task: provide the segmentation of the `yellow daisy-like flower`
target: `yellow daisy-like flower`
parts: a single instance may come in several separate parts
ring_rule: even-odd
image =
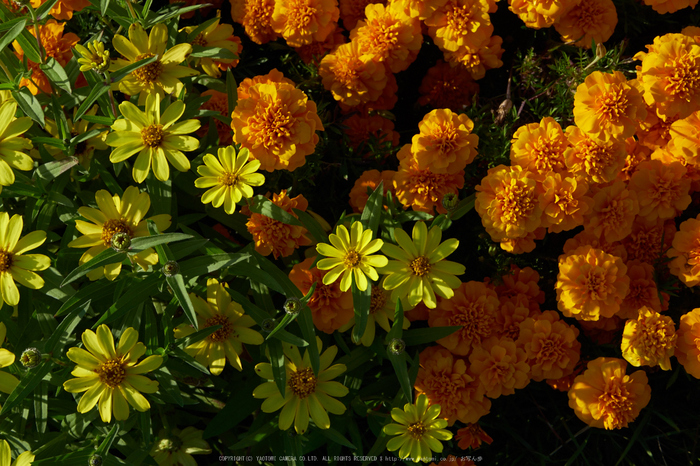
[[[30,452],[32,451],[26,451],[22,453],[12,463],[11,454],[11,450],[9,445],[7,441],[3,439],[0,442],[0,466],[30,466],[35,459],[35,455]]]
[[[458,288],[462,282],[455,276],[465,273],[466,269],[464,265],[444,259],[455,251],[460,243],[457,239],[452,238],[441,243],[442,231],[437,225],[428,231],[425,223],[421,221],[413,225],[412,240],[405,231],[395,228],[394,233],[398,246],[391,244],[384,244],[381,251],[395,260],[391,260],[380,272],[387,275],[382,283],[385,290],[392,290],[392,301],[405,297],[411,309],[422,301],[428,308],[435,309],[437,304],[435,294],[447,299],[452,298],[454,294],[453,289]]]
[[[28,130],[33,125],[30,117],[15,118],[15,114],[17,109],[17,103],[13,100],[5,100],[0,107],[0,192],[3,186],[9,186],[13,184],[16,179],[11,167],[21,170],[27,171],[32,169],[34,165],[32,159],[23,151],[33,148],[32,143],[27,139],[19,136]]]
[[[318,261],[317,268],[321,270],[331,270],[323,277],[323,285],[331,285],[342,275],[340,287],[341,291],[348,291],[353,281],[353,277],[358,290],[365,291],[368,285],[367,276],[375,282],[379,277],[375,267],[385,267],[388,263],[388,259],[382,255],[370,255],[381,249],[384,243],[381,239],[372,239],[373,234],[371,229],[364,229],[361,221],[355,221],[351,226],[350,233],[344,225],[339,225],[336,234],[328,235],[332,246],[326,243],[320,243],[316,247],[318,253],[328,258]]]
[[[182,430],[175,428],[171,429],[169,435],[165,429],[161,429],[158,435],[158,439],[151,449],[150,454],[158,464],[160,466],[196,465],[196,460],[191,456],[194,454],[210,454],[212,450],[208,443],[202,439],[203,431],[197,429],[193,427],[187,427]]]
[[[256,172],[262,163],[258,160],[249,160],[249,151],[243,147],[237,155],[234,146],[218,149],[218,160],[212,154],[206,154],[203,159],[204,164],[197,167],[197,171],[201,177],[195,180],[195,187],[200,188],[211,188],[202,195],[201,201],[205,204],[210,203],[216,208],[223,205],[227,214],[232,215],[235,211],[236,205],[243,198],[250,198],[255,194],[250,186],[261,186],[265,180],[264,175]]]
[[[390,451],[399,450],[399,456],[402,460],[410,457],[414,462],[431,460],[432,452],[440,453],[443,449],[441,442],[452,439],[453,434],[444,428],[448,426],[448,421],[444,419],[438,419],[441,409],[440,404],[435,404],[429,407],[428,397],[424,394],[420,394],[417,399],[415,404],[409,403],[405,404],[403,410],[394,407],[391,412],[391,417],[398,423],[389,423],[382,429],[385,434],[398,436],[389,440],[386,448]]]
[[[102,150],[108,147],[104,142],[107,136],[106,132],[102,132],[94,136],[77,144],[73,154],[79,160],[81,165],[87,170],[89,169],[93,156],[95,150]],[[75,117],[78,108],[76,107],[73,112],[73,118],[66,118],[66,125],[71,137],[75,137],[93,130],[106,130],[105,125],[93,124],[82,118],[76,122]],[[58,126],[56,122],[47,118],[44,129],[54,137],[60,139],[60,134]],[[67,157],[67,153],[56,147],[46,145],[45,148],[49,154],[58,160],[61,160]],[[94,105],[85,115],[92,116],[97,115],[98,105]]]
[[[128,39],[118,34],[114,35],[113,43],[114,49],[126,58],[124,59],[115,59],[109,71],[116,71],[146,58],[157,57],[156,61],[135,70],[116,84],[121,92],[130,95],[139,95],[139,104],[143,104],[148,95],[156,94],[162,97],[164,93],[178,95],[184,86],[179,78],[197,75],[198,71],[180,65],[191,53],[193,47],[189,44],[179,44],[166,51],[166,46],[168,38],[168,29],[163,23],[152,27],[149,36],[138,22],[129,26]]]
[[[253,392],[254,398],[266,398],[261,407],[263,412],[271,413],[281,409],[279,420],[279,429],[286,430],[294,424],[295,431],[299,434],[306,433],[310,417],[318,428],[327,429],[331,426],[328,412],[338,415],[345,413],[346,406],[334,398],[346,396],[350,390],[342,384],[332,380],[347,370],[344,364],[331,364],[339,350],[336,346],[331,346],[320,355],[319,373],[315,375],[311,367],[309,354],[307,349],[302,360],[298,347],[283,342],[283,349],[285,357],[286,385],[284,397],[280,392],[273,378],[272,366],[268,363],[258,363],[255,368],[257,374],[268,381],[258,386]],[[321,340],[317,337],[316,342],[320,354],[322,347]]]
[[[175,123],[185,112],[185,104],[178,100],[169,105],[161,116],[160,109],[160,96],[149,95],[146,101],[145,112],[140,111],[136,106],[127,101],[120,103],[119,108],[125,118],[117,120],[112,126],[113,132],[106,137],[106,144],[115,148],[110,155],[110,161],[115,164],[126,160],[138,152],[139,153],[132,170],[132,176],[137,183],[144,182],[152,167],[157,180],[165,181],[169,179],[170,173],[168,162],[181,172],[188,171],[191,163],[181,151],[195,151],[199,146],[199,139],[186,135],[198,130],[202,124],[197,120],[191,119]]]
[[[9,394],[15,389],[19,382],[18,379],[9,373],[0,371],[0,391]],[[0,368],[8,367],[13,364],[15,360],[15,355],[7,349],[0,348]],[[0,345],[4,343],[7,331],[5,324],[0,322]]]
[[[242,48],[240,42],[233,39],[234,30],[232,25],[228,24],[219,24],[219,19],[210,25],[194,38],[192,44],[204,47],[219,48],[227,50],[235,55],[240,54]],[[227,65],[233,65],[238,59],[227,59],[219,58],[215,59],[204,57],[195,61],[196,66],[201,66],[204,72],[211,77],[219,78],[222,75],[218,64]],[[188,26],[183,29],[188,34],[195,30],[197,26]]]
[[[149,402],[141,393],[156,393],[159,383],[141,375],[159,368],[163,361],[162,355],[152,355],[137,363],[138,359],[146,353],[146,346],[138,340],[138,332],[130,327],[123,332],[116,347],[111,330],[104,324],[98,327],[96,333],[89,329],[84,331],[82,337],[84,348],[72,347],[67,352],[67,357],[78,365],[71,373],[76,378],[65,381],[63,387],[69,393],[84,393],[77,406],[78,413],[87,413],[97,404],[102,421],[107,423],[111,422],[113,413],[116,420],[126,420],[129,416],[129,405],[142,413],[151,408]]]
[[[8,213],[0,212],[0,291],[2,295],[2,301],[11,306],[16,306],[19,302],[20,296],[15,281],[31,289],[41,289],[44,285],[44,280],[33,271],[41,271],[47,269],[51,263],[50,258],[41,254],[29,254],[23,255],[23,253],[36,248],[43,244],[47,234],[43,231],[34,231],[20,238],[23,227],[23,218],[19,215],[13,215],[11,219]]]
[[[207,281],[207,301],[190,292],[190,297],[197,313],[198,324],[200,329],[217,325],[223,326],[207,337],[187,347],[185,351],[203,365],[208,366],[210,371],[214,375],[220,375],[224,368],[226,360],[237,370],[242,371],[242,367],[239,355],[243,353],[243,343],[258,345],[263,343],[264,339],[260,333],[249,328],[255,324],[251,316],[244,315],[244,311],[240,304],[232,300],[225,287],[213,278]],[[181,324],[175,330],[175,338],[182,338],[194,333],[194,329],[186,324]]]
[[[150,207],[150,196],[146,193],[140,193],[138,188],[131,186],[126,189],[122,197],[116,194],[112,196],[105,190],[98,190],[95,195],[98,209],[87,207],[80,207],[77,212],[90,222],[75,220],[76,229],[84,235],[68,243],[68,247],[79,248],[90,247],[80,258],[80,264],[86,263],[100,253],[111,247],[111,240],[115,233],[126,233],[131,238],[150,235],[144,217]],[[92,281],[105,276],[112,281],[120,274],[122,263],[114,263],[91,271],[87,275]],[[147,271],[149,265],[154,265],[158,263],[158,255],[151,247],[132,256],[135,262]],[[161,232],[168,228],[171,223],[171,215],[161,214],[150,218]]]
[[[109,52],[105,50],[104,43],[98,40],[87,43],[87,47],[77,43],[74,47],[76,50],[82,57],[77,60],[80,65],[80,71],[83,72],[93,70],[100,73],[108,70],[111,64]]]

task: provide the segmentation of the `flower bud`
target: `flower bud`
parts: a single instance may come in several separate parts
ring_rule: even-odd
[[[302,304],[300,300],[295,297],[291,297],[286,300],[283,307],[284,307],[285,312],[291,315],[296,315],[300,312],[302,308]]]
[[[405,342],[401,339],[395,338],[389,342],[388,347],[388,352],[393,355],[398,356],[402,354],[405,350],[406,346]]]
[[[164,264],[164,265],[162,269],[163,273],[166,277],[172,277],[178,274],[179,274],[180,270],[179,265],[176,261],[169,261]]]
[[[42,359],[42,354],[37,348],[31,347],[26,349],[25,349],[20,358],[20,363],[26,368],[30,369],[38,366]]]
[[[101,456],[97,454],[93,454],[89,459],[88,461],[88,465],[91,466],[100,466],[103,464],[103,460]]]
[[[276,326],[276,322],[274,319],[270,318],[264,320],[261,325],[261,329],[265,332],[268,333],[272,331]]]
[[[115,251],[120,252],[127,252],[131,244],[131,238],[128,233],[124,232],[117,232],[112,235],[111,242],[111,246]]]
[[[454,193],[446,193],[442,199],[442,206],[449,212],[453,211],[457,205],[459,201],[458,196]]]

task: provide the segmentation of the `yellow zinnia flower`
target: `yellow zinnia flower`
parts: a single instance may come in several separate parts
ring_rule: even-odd
[[[187,427],[182,430],[176,428],[172,428],[169,435],[165,429],[161,429],[158,435],[158,440],[151,449],[150,454],[158,464],[160,466],[196,465],[196,460],[190,455],[197,454],[210,454],[212,450],[208,443],[202,439],[203,431],[191,427]]]
[[[404,459],[410,457],[414,462],[429,461],[432,456],[432,451],[439,453],[443,450],[442,441],[450,440],[453,434],[446,429],[448,421],[444,419],[437,419],[441,410],[440,405],[436,404],[428,407],[428,399],[425,394],[419,395],[415,404],[405,403],[403,410],[394,407],[391,412],[391,416],[398,423],[391,423],[384,426],[383,432],[388,435],[398,435],[387,442],[387,450],[392,451],[399,450],[399,458]]]
[[[19,382],[18,379],[9,373],[0,371],[0,391],[9,394],[15,389]],[[0,368],[8,367],[14,363],[15,359],[15,355],[7,349],[0,348]],[[4,323],[0,323],[0,345],[4,343],[7,330]]]
[[[67,357],[78,365],[71,373],[76,378],[65,381],[63,386],[66,391],[72,393],[85,392],[78,404],[77,411],[84,414],[92,409],[99,403],[98,409],[103,422],[110,423],[113,413],[116,420],[126,420],[129,415],[129,405],[139,411],[144,412],[151,408],[149,402],[141,393],[155,393],[158,389],[158,382],[149,379],[141,374],[155,370],[162,364],[163,358],[159,355],[150,355],[138,364],[138,359],[146,353],[146,346],[138,340],[138,332],[130,327],[123,331],[116,348],[111,330],[104,324],[98,327],[96,333],[88,329],[83,332],[82,339],[85,348],[72,347],[67,352]]]
[[[26,287],[32,289],[41,289],[44,285],[44,280],[33,271],[41,271],[47,269],[51,263],[50,258],[41,254],[32,254],[22,255],[23,253],[36,248],[43,244],[46,238],[46,233],[40,230],[29,233],[20,239],[23,226],[23,220],[21,216],[16,214],[10,218],[8,213],[0,212],[0,291],[2,295],[2,301],[11,306],[16,306],[19,302],[20,297],[15,280]]]
[[[331,426],[327,412],[338,415],[343,414],[347,407],[334,397],[344,397],[350,391],[343,384],[331,380],[347,370],[344,364],[331,365],[338,351],[337,346],[331,346],[320,355],[320,365],[318,374],[314,374],[310,364],[310,357],[307,349],[302,360],[298,347],[283,342],[287,386],[283,397],[273,379],[272,365],[268,363],[260,363],[254,368],[260,377],[269,380],[256,388],[253,393],[254,398],[266,398],[261,407],[263,412],[271,413],[281,409],[279,424],[280,430],[288,430],[293,423],[297,434],[304,434],[307,430],[310,416],[318,428],[327,429]],[[317,337],[316,342],[320,354],[322,347],[321,340]]]
[[[192,44],[204,47],[225,49],[237,56],[240,54],[242,47],[239,40],[234,35],[234,30],[232,25],[228,24],[219,24],[219,19],[206,28],[193,39]],[[202,70],[208,75],[215,78],[219,78],[221,74],[220,68],[225,69],[238,63],[238,59],[213,58],[203,57],[195,60],[195,66],[201,66]],[[182,29],[188,34],[195,30],[197,26],[189,26]]]
[[[103,150],[109,147],[105,144],[106,132],[102,132],[94,136],[77,144],[74,151],[73,155],[78,158],[82,167],[89,170],[93,155],[95,150]],[[81,118],[76,122],[76,118],[69,118],[67,116],[65,121],[71,138],[88,132],[94,130],[107,130],[106,126],[99,124],[93,124]],[[46,121],[45,130],[55,138],[61,139],[58,127],[56,122],[47,118]],[[46,145],[45,148],[49,154],[58,160],[66,158],[68,154],[62,150],[56,147]],[[98,105],[94,105],[85,115],[92,116],[97,115]],[[77,106],[73,111],[73,117],[77,114]]]
[[[0,192],[3,186],[9,186],[13,184],[16,179],[11,167],[21,170],[27,171],[32,169],[34,165],[32,159],[22,151],[33,148],[31,141],[27,139],[19,136],[27,131],[33,125],[30,117],[15,118],[15,114],[17,109],[17,103],[13,100],[5,100],[0,107]]]
[[[393,290],[391,300],[395,301],[400,298],[406,298],[411,309],[422,301],[428,308],[435,309],[437,304],[435,294],[447,299],[451,298],[454,294],[453,290],[461,285],[461,281],[454,275],[465,274],[465,265],[443,260],[456,250],[459,244],[457,239],[452,238],[441,243],[442,230],[436,226],[428,230],[423,221],[415,223],[412,234],[413,240],[402,229],[395,229],[394,233],[398,246],[391,244],[384,244],[382,251],[390,257],[398,260],[392,260],[379,271],[387,275],[382,282],[385,290]]]
[[[0,466],[30,466],[35,459],[35,455],[30,452],[32,451],[26,451],[22,453],[12,463],[11,456],[11,450],[9,445],[7,441],[3,439],[0,442]]]
[[[146,99],[145,112],[140,111],[136,106],[127,101],[120,103],[119,108],[125,118],[117,120],[112,126],[113,132],[106,137],[106,144],[115,148],[110,155],[110,161],[115,164],[126,160],[138,152],[139,153],[132,170],[132,176],[137,183],[143,182],[149,174],[152,165],[156,179],[163,181],[168,180],[170,175],[169,162],[179,171],[184,172],[190,170],[190,162],[181,151],[192,151],[198,148],[199,142],[196,138],[185,135],[199,130],[200,121],[192,119],[175,123],[185,111],[185,104],[178,100],[169,105],[161,116],[160,109],[160,97],[151,95]]]
[[[218,149],[218,160],[212,154],[206,154],[203,159],[204,164],[196,168],[201,177],[195,180],[195,186],[199,188],[211,188],[202,195],[201,201],[205,204],[211,203],[216,209],[223,204],[227,214],[231,215],[235,212],[236,204],[243,198],[250,198],[255,194],[250,186],[261,186],[265,180],[264,175],[256,173],[262,163],[258,160],[249,160],[249,151],[243,147],[237,155],[234,146]]]
[[[212,375],[220,375],[224,368],[226,360],[237,370],[242,371],[242,367],[239,355],[243,353],[243,344],[261,345],[265,340],[260,333],[249,328],[255,324],[251,316],[244,315],[244,311],[240,304],[232,300],[224,285],[212,278],[207,281],[207,301],[190,292],[191,300],[197,314],[198,324],[200,329],[217,325],[223,326],[207,337],[187,347],[185,351],[203,365],[208,366]],[[194,333],[194,329],[187,324],[181,324],[174,330],[176,338],[182,338]]]
[[[160,24],[153,27],[148,35],[139,23],[134,23],[129,28],[128,34],[129,40],[120,34],[115,35],[112,43],[116,51],[123,55],[126,59],[115,59],[109,71],[115,71],[144,59],[156,56],[156,61],[135,70],[120,81],[117,86],[121,92],[130,95],[139,95],[139,104],[143,104],[147,96],[156,94],[162,97],[165,93],[178,96],[184,86],[179,78],[197,75],[198,72],[188,67],[179,66],[191,53],[193,47],[189,44],[178,44],[166,51],[168,36],[167,26]]]
[[[95,195],[98,209],[87,207],[80,207],[77,212],[92,223],[81,220],[75,220],[76,229],[84,235],[68,243],[68,247],[79,248],[90,247],[80,258],[80,264],[86,263],[100,253],[111,247],[111,241],[114,234],[119,232],[128,234],[130,238],[150,235],[144,217],[150,207],[150,196],[146,193],[140,193],[138,188],[131,186],[126,189],[122,198],[116,194],[112,196],[105,190],[98,190]],[[114,263],[91,271],[86,275],[93,281],[105,275],[109,280],[114,280],[120,274],[122,263]],[[158,261],[158,256],[152,248],[148,248],[132,256],[135,262],[141,266],[143,270],[147,270],[149,265],[155,265]],[[161,214],[148,218],[155,222],[158,230],[162,232],[171,225],[171,215]]]
[[[87,43],[87,47],[77,43],[74,48],[82,57],[77,60],[80,65],[80,71],[85,72],[90,70],[94,70],[97,72],[103,72],[109,69],[111,62],[109,52],[105,50],[104,43],[98,40],[94,40],[94,41]]]
[[[323,277],[323,284],[328,285],[333,283],[342,275],[340,287],[342,291],[346,291],[350,288],[353,278],[358,290],[365,291],[368,285],[367,276],[375,282],[379,277],[375,267],[385,267],[388,263],[388,259],[382,255],[370,255],[381,249],[384,243],[381,239],[372,239],[373,233],[371,229],[364,229],[361,221],[355,221],[351,226],[351,232],[343,225],[338,225],[337,234],[328,235],[332,246],[326,243],[319,243],[316,248],[319,254],[328,257],[318,262],[317,268],[321,270],[331,270]]]

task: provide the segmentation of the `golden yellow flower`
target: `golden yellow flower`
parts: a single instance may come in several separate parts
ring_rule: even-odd
[[[549,27],[557,22],[563,14],[571,8],[575,3],[570,0],[509,0],[509,9],[518,16],[525,24],[529,28],[537,29]]]
[[[434,11],[431,16],[425,19],[425,24],[428,28],[428,32],[440,49],[444,51],[457,51],[460,47],[465,46],[475,49],[489,39],[494,29],[488,13],[489,6],[487,2],[483,2],[479,0],[449,0]]]
[[[192,45],[196,45],[204,47],[219,48],[226,50],[237,56],[241,54],[242,46],[239,40],[233,35],[234,31],[233,26],[229,24],[220,24],[218,19],[202,31],[192,40]],[[234,59],[217,58],[215,59],[204,57],[195,60],[195,65],[200,66],[206,74],[217,79],[221,76],[221,69],[227,69],[238,62],[238,58]],[[195,30],[197,26],[188,26],[183,29],[188,34]]]
[[[410,149],[411,145],[406,144],[397,155],[401,161],[399,169],[394,176],[393,183],[397,199],[406,208],[433,214],[436,207],[439,213],[447,213],[446,209],[441,203],[446,194],[457,195],[459,190],[464,186],[464,170],[452,174],[444,173],[433,173],[430,168],[420,169],[412,157]]]
[[[11,186],[15,181],[15,175],[12,168],[14,168],[25,171],[32,170],[34,166],[33,160],[24,152],[33,147],[31,141],[21,136],[24,133],[32,126],[32,119],[28,117],[15,118],[18,103],[13,100],[5,100],[0,106],[0,192],[3,186]]]
[[[585,217],[584,225],[586,230],[603,239],[608,243],[622,240],[631,233],[634,220],[639,212],[639,203],[637,194],[634,190],[630,190],[622,180],[615,180],[613,183],[602,188],[593,196],[593,205]]]
[[[296,47],[309,44],[315,41],[323,41],[335,29],[340,13],[337,0],[276,0],[270,23],[273,30],[284,38],[289,46]]]
[[[651,160],[640,163],[631,178],[628,187],[636,192],[640,207],[639,214],[649,222],[654,222],[658,219],[664,220],[673,218],[685,210],[692,203],[689,193],[691,186],[691,181],[686,175],[687,169],[679,162],[673,162],[669,164],[665,164],[658,160]]]
[[[14,376],[8,372],[0,371],[0,391],[7,394],[12,393],[19,383],[19,380]],[[12,365],[15,361],[15,354],[4,348],[0,348],[0,368],[4,368]],[[7,330],[5,323],[0,322],[0,345],[4,344]]]
[[[543,208],[544,215],[543,224],[547,225],[548,231],[556,233],[573,229],[584,224],[584,216],[594,205],[593,199],[586,195],[589,190],[588,184],[583,180],[578,180],[573,177],[565,177],[559,173],[551,173],[542,182],[543,193],[539,195],[539,201]]]
[[[564,14],[554,24],[555,29],[562,37],[562,41],[587,49],[591,48],[591,43],[601,44],[607,41],[612,35],[618,22],[617,12],[614,3],[610,0],[581,0],[577,3],[573,2]]]
[[[499,68],[503,66],[501,58],[504,52],[502,47],[503,39],[499,36],[491,36],[476,48],[473,48],[465,45],[460,47],[455,51],[448,51],[444,52],[444,56],[451,66],[455,66],[459,68],[464,67],[475,81],[483,78],[487,70],[492,69]]]
[[[697,285],[700,281],[700,214],[695,218],[691,218],[681,223],[679,229],[676,233],[673,240],[671,249],[667,252],[667,256],[673,259],[669,264],[670,272],[681,280],[685,284],[690,287]]]
[[[9,445],[6,440],[3,439],[0,443],[0,464],[4,466],[30,466],[35,459],[35,455],[30,452],[32,451],[25,451],[18,456],[13,462],[11,456],[11,450]]]
[[[75,44],[75,50],[83,57],[78,59],[78,63],[80,64],[80,71],[84,72],[86,71],[93,70],[99,73],[107,71],[111,64],[109,52],[105,50],[103,42],[94,39],[92,42],[87,43],[87,47],[80,44]]]
[[[546,175],[552,172],[562,173],[567,170],[563,154],[570,144],[559,123],[551,117],[545,117],[538,123],[532,123],[519,127],[513,135],[511,142],[510,159],[512,165],[518,165],[534,173]]]
[[[246,33],[252,41],[258,44],[263,44],[276,39],[278,35],[273,29],[271,23],[275,5],[275,0],[231,0],[231,14],[232,20],[243,25]]]
[[[700,111],[696,111],[687,117],[682,119],[673,120],[667,127],[670,140],[667,147],[671,152],[682,157],[686,164],[700,166]]]
[[[624,359],[637,368],[642,365],[651,366],[658,366],[663,370],[671,370],[670,358],[674,353],[677,337],[673,320],[668,316],[662,316],[657,312],[645,306],[639,310],[638,318],[627,320],[623,334],[621,348]]]
[[[677,332],[677,342],[675,350],[675,355],[678,360],[683,366],[686,372],[696,378],[700,379],[700,308],[696,308],[691,311],[683,315],[680,320],[680,325]]]
[[[611,141],[604,143],[593,139],[576,126],[570,126],[565,130],[571,146],[564,151],[564,158],[568,170],[577,177],[585,180],[590,184],[602,184],[610,182],[616,178],[626,162],[625,144],[617,141]]]
[[[529,373],[530,369],[525,351],[516,345],[514,341],[506,336],[500,338],[493,336],[474,349],[469,356],[470,372],[478,378],[480,386],[486,396],[492,399],[513,394],[515,389],[521,389],[528,385],[530,381]]]

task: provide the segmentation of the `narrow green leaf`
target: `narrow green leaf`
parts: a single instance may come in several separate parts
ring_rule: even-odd
[[[252,396],[253,390],[264,381],[261,378],[256,377],[247,380],[245,384],[238,386],[232,393],[223,409],[212,419],[208,421],[203,434],[204,439],[218,436],[226,432],[230,431],[249,416],[260,407],[260,402]]]
[[[251,212],[257,213],[273,219],[288,225],[303,226],[302,222],[298,219],[280,207],[276,205],[269,199],[261,195],[258,195],[250,199],[249,208]]]
[[[212,325],[196,332],[185,337],[181,338],[175,340],[175,345],[180,348],[183,349],[195,343],[204,339],[218,330],[223,326],[220,325]]]
[[[9,30],[15,27],[17,23],[24,22],[26,25],[27,18],[19,17],[11,20],[0,23],[0,32],[4,32]]]
[[[193,236],[191,235],[180,233],[167,233],[155,235],[132,238],[129,250],[130,253],[134,253],[163,244],[175,242],[193,238]]]
[[[37,41],[35,37],[25,28],[16,38],[28,60],[38,64],[43,60],[39,51]]]
[[[285,396],[286,380],[285,359],[281,342],[275,339],[272,339],[267,341],[267,346],[269,350],[270,358],[274,380],[283,398]]]
[[[372,284],[368,283],[367,289],[364,291],[359,290],[353,278],[352,289],[353,302],[355,317],[355,325],[352,334],[352,338],[355,343],[359,342],[364,334],[366,328],[371,305],[371,292]]]
[[[35,424],[37,431],[42,434],[46,432],[48,413],[48,384],[42,382],[34,392],[34,404]]]
[[[113,322],[132,311],[134,307],[148,300],[156,291],[160,283],[162,283],[162,275],[157,273],[151,273],[146,276],[146,278],[129,287],[128,291],[119,297],[116,301],[100,318],[92,327],[97,328],[100,324]]]
[[[102,16],[106,16],[108,8],[109,8],[110,0],[100,0],[100,12]]]
[[[464,327],[460,326],[448,326],[446,327],[436,327],[416,329],[404,330],[402,338],[407,346],[420,345],[433,342],[450,335]]]
[[[220,20],[220,18],[212,18],[198,25],[195,29],[188,33],[187,38],[187,43],[193,43],[197,36],[205,31],[209,27]]]
[[[386,450],[386,446],[390,438],[382,431],[380,431],[379,435],[378,435],[374,444],[366,455],[370,457],[377,456]],[[362,466],[367,466],[371,464],[371,461],[366,461],[362,463]]]
[[[32,369],[20,379],[20,382],[4,403],[0,412],[0,416],[4,415],[9,412],[21,403],[27,396],[31,394],[36,387],[52,369],[54,363],[51,361],[43,361],[36,367]]]
[[[237,104],[237,83],[230,70],[227,70],[226,75],[226,88],[227,92],[228,112],[227,116],[230,117],[235,109]]]
[[[109,85],[103,82],[99,82],[92,87],[88,95],[78,108],[75,114],[74,121],[77,121],[85,116],[85,114],[99,98],[103,95],[110,89]]]
[[[107,436],[96,450],[95,453],[101,456],[106,456],[108,453],[119,429],[119,424],[115,423],[110,430]]]
[[[170,398],[180,407],[184,406],[184,401],[183,399],[176,381],[166,366],[161,366],[158,370],[151,372],[159,384],[159,392]]]
[[[25,18],[18,18],[9,22],[14,24],[12,26],[8,31],[0,40],[0,52],[6,48],[9,44],[13,42],[18,35],[22,33],[26,25],[27,19]]]
[[[354,445],[339,432],[331,427],[327,429],[318,429],[321,434],[332,442],[345,446],[355,451],[356,446]]]
[[[60,140],[55,138],[47,137],[32,137],[30,139],[35,146],[42,145],[48,145],[62,150],[63,151],[67,151],[67,146]],[[43,165],[39,167],[40,169]],[[47,162],[50,163],[52,162]]]
[[[81,306],[76,308],[62,320],[55,331],[47,341],[44,347],[44,351],[47,353],[57,355],[62,354],[64,348],[68,340],[68,337],[72,335],[75,329],[82,319],[90,306],[91,300],[87,300]]]
[[[41,165],[35,170],[36,175],[45,180],[51,180],[56,178],[78,164],[79,162],[78,157],[67,157],[67,158],[60,160],[49,162]]]
[[[402,389],[404,396],[408,402],[412,402],[412,387],[408,373],[406,358],[406,352],[397,355],[389,351],[388,350],[387,355],[395,371],[398,380]]]
[[[457,220],[465,215],[469,212],[474,209],[475,203],[475,192],[458,203],[454,211],[451,213],[450,218],[452,221]]]
[[[116,286],[116,282],[106,281],[96,281],[82,288],[67,300],[56,313],[56,317],[72,312],[75,309],[92,300],[111,293],[111,289]]]
[[[43,20],[49,13],[58,1],[59,0],[49,0],[41,5],[39,8],[37,8],[35,13],[37,17],[38,20]]]
[[[28,88],[23,87],[16,91],[11,91],[13,98],[17,101],[18,105],[25,115],[26,115],[43,127],[45,126],[45,119],[44,112],[39,102],[35,96],[31,94]]]
[[[90,123],[98,124],[106,126],[111,126],[115,120],[109,117],[84,114],[81,119],[86,121]]]
[[[395,306],[394,321],[389,332],[388,333],[385,340],[388,344],[394,338],[401,339],[403,335],[403,327],[404,313],[401,301],[402,300],[398,299]]]
[[[311,310],[308,306],[304,306],[304,308],[299,312],[297,321],[301,329],[302,334],[304,338],[309,344],[307,350],[309,354],[310,361],[314,374],[318,374],[320,367],[320,357],[315,333],[315,329],[312,318]]]
[[[373,237],[377,238],[377,230],[380,220],[382,211],[384,195],[383,181],[381,181],[369,197],[361,215],[361,221],[365,229],[371,229],[373,233]]]
[[[206,367],[197,361],[183,350],[175,346],[169,348],[168,353],[181,360],[185,363],[189,365],[199,371],[208,376],[211,374],[207,367]]]
[[[213,47],[207,47],[198,45],[194,45],[193,50],[190,57],[197,58],[225,59],[236,59],[240,57],[228,50],[223,48]]]
[[[49,57],[45,63],[40,65],[40,68],[53,83],[54,85],[68,93],[72,92],[69,79],[64,69],[53,57]]]
[[[274,336],[280,331],[286,328],[297,316],[290,314],[286,314],[274,329],[267,335],[266,339],[269,339]]]
[[[126,258],[126,253],[118,252],[111,248],[110,248],[96,255],[93,259],[75,269],[65,278],[61,284],[62,287],[73,282],[91,271],[109,264],[121,262]]]
[[[267,258],[254,251],[251,253],[255,258],[262,269],[269,278],[268,281],[272,282],[275,286],[265,283],[268,287],[277,290],[286,295],[287,298],[294,297],[301,299],[303,295],[297,286],[289,279],[288,275],[283,272]]]
[[[322,243],[329,243],[328,235],[324,229],[314,217],[306,212],[298,209],[293,209],[293,211],[297,216],[299,220],[302,224],[311,234],[317,242]]]

